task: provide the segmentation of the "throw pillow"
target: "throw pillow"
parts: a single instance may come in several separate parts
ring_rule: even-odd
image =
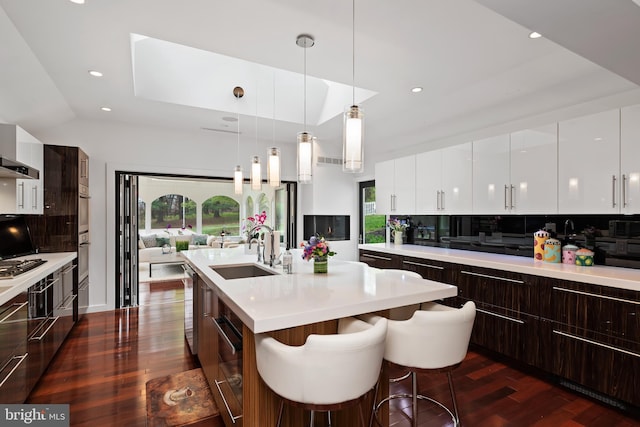
[[[208,235],[204,234],[194,234],[192,237],[193,244],[196,245],[207,245],[207,241]]]
[[[156,246],[157,246],[161,247],[165,245],[169,245],[170,241],[171,240],[167,237],[156,237]]]
[[[138,242],[138,249],[145,249],[145,246],[143,240],[140,238]]]
[[[189,248],[189,241],[182,240],[180,241],[176,241],[176,252],[179,252],[183,250],[188,250]]]
[[[141,235],[141,239],[144,244],[145,249],[146,248],[155,247],[157,246],[156,241],[156,234],[151,234],[149,235]]]

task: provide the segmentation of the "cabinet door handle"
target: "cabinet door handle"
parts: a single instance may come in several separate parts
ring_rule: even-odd
[[[434,269],[443,270],[444,270],[444,267],[440,266],[433,265],[415,262],[411,261],[407,261],[403,260],[403,264],[407,264],[421,267],[425,267]]]
[[[436,195],[436,210],[440,210],[440,192],[441,191],[437,190]]]
[[[640,358],[640,354],[638,353],[616,347],[588,339],[559,331],[553,329],[553,333],[572,339],[582,341],[594,345],[604,348],[633,356]]]
[[[0,320],[0,324],[4,322],[28,304],[28,301],[18,305],[13,311],[6,316]]]
[[[617,180],[615,175],[613,175],[612,178],[612,207],[615,208],[616,206],[616,196],[615,198],[616,192],[616,182]]]
[[[380,260],[391,261],[392,259],[390,258],[376,255],[366,254],[362,254],[362,257],[375,259]]]
[[[473,272],[462,270],[461,269],[461,273],[464,274],[480,277],[499,280],[504,281],[521,284],[524,284],[525,282],[521,280],[513,279],[502,277]]]
[[[17,369],[23,361],[27,358],[28,354],[29,353],[26,353],[21,356],[14,356],[10,359],[13,361],[14,360],[19,360],[16,364],[7,375],[0,383],[0,389],[5,383]]]
[[[242,417],[242,415],[236,416],[234,416],[229,406],[224,394],[220,388],[220,384],[222,384],[226,381],[222,381],[214,380],[216,386],[218,390],[228,413],[233,423],[235,424],[236,420]]]
[[[488,311],[481,309],[476,308],[476,311],[488,315],[496,317],[510,321],[515,323],[524,324],[525,322],[519,319],[517,319],[502,315]]]
[[[38,189],[37,185],[34,185],[32,188],[32,209],[36,210],[38,207],[38,200],[37,202],[38,194]]]
[[[45,336],[58,320],[59,319],[59,315],[58,317],[55,317],[51,323],[49,325],[39,336],[35,336],[30,338],[31,341],[41,341]]]
[[[628,204],[626,194],[626,189],[627,181],[626,174],[623,174],[622,177],[622,198],[623,208],[626,208]]]
[[[24,209],[24,203],[25,195],[24,184],[23,182],[19,184],[20,188],[20,200],[18,206],[19,208]]]
[[[516,186],[512,185],[510,187],[510,207],[511,209],[515,209],[515,187]]]
[[[224,331],[221,326],[221,324],[228,324],[228,321],[223,317],[215,319],[211,318],[211,322],[212,321],[216,327],[218,334],[223,338],[227,345],[230,349],[232,354],[236,354],[236,352],[241,351],[241,348],[237,348],[233,343],[229,337]]]
[[[504,209],[507,210],[509,209],[509,207],[507,199],[508,186],[506,184],[504,187]]]
[[[443,191],[441,191],[441,210],[445,210],[445,192]]]
[[[640,301],[637,301],[621,298],[604,295],[596,294],[588,292],[575,290],[571,289],[556,287],[555,286],[551,289],[558,291],[577,294],[597,298],[602,299],[606,299],[618,302],[621,302],[631,304],[640,305]]]

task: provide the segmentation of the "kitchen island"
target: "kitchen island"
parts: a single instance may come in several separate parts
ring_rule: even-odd
[[[336,333],[338,319],[359,314],[381,311],[410,304],[452,297],[457,294],[457,287],[432,281],[412,278],[401,274],[380,273],[363,263],[329,260],[329,274],[313,274],[313,263],[301,260],[299,251],[294,251],[293,275],[284,275],[281,267],[271,268],[261,265],[275,274],[267,276],[225,279],[210,267],[246,264],[256,265],[256,255],[245,255],[242,247],[230,249],[213,249],[183,252],[185,259],[197,273],[200,286],[194,285],[194,299],[199,307],[194,307],[195,316],[205,320],[197,332],[199,337],[198,356],[226,425],[271,426],[275,424],[279,400],[259,378],[255,362],[254,334],[266,332],[288,345],[301,345],[310,333]],[[301,425],[304,421],[303,412],[292,408],[285,411],[284,425]],[[336,422],[342,425],[355,425],[357,410],[337,414]],[[240,329],[238,336],[222,331]],[[227,395],[240,392],[236,402]]]

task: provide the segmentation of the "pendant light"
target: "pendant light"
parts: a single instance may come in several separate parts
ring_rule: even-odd
[[[276,146],[268,148],[267,153],[267,173],[269,185],[272,187],[279,187],[281,183],[280,173],[281,169],[280,160],[280,151]],[[272,112],[273,116],[272,125],[272,140],[275,145],[275,107],[276,103],[275,88],[275,71],[273,77],[273,105]]]
[[[364,127],[364,112],[359,106],[355,104],[355,0],[352,0],[352,17],[353,21],[352,32],[352,105],[346,109],[344,115],[343,138],[343,172],[358,173],[363,171],[364,163],[363,157],[364,153],[363,147]]]
[[[304,113],[304,131],[297,133],[297,148],[298,182],[303,184],[312,182],[313,137],[310,133],[306,131],[306,49],[314,45],[314,40],[311,36],[302,34],[298,36],[296,40],[296,44],[304,49],[304,105],[303,109]]]
[[[251,169],[250,173],[251,189],[255,191],[259,191],[262,189],[261,170],[260,158],[256,154],[252,158]],[[256,152],[258,145],[258,94],[257,89],[258,85],[256,81],[256,100],[255,123],[255,138]]]
[[[238,164],[236,166],[234,170],[234,193],[238,195],[243,194],[243,176],[242,169],[239,163],[240,133],[240,120],[239,107],[240,99],[244,94],[244,89],[240,87],[236,87],[232,90],[234,95],[238,101],[237,112],[237,160]]]

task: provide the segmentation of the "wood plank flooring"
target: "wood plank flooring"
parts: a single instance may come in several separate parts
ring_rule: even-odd
[[[130,309],[88,314],[77,324],[29,398],[29,403],[70,403],[72,426],[146,426],[146,382],[151,379],[184,371],[198,367],[198,361],[190,354],[183,335],[183,295],[181,282],[141,284],[141,307]],[[454,373],[454,378],[462,424],[466,427],[621,427],[640,426],[640,420],[560,387],[555,386],[471,350],[466,359]],[[447,403],[449,399],[446,375],[419,376],[420,392]],[[419,426],[452,426],[451,420],[431,405],[420,403],[419,410]],[[410,403],[406,398],[393,402],[390,425],[394,427],[409,426]],[[394,386],[396,391],[409,390],[410,383]]]

